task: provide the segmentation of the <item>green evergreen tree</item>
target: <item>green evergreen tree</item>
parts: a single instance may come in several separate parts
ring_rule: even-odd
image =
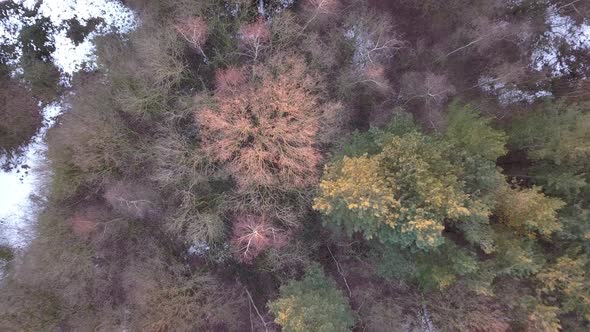
[[[275,316],[275,322],[280,325],[285,332],[302,332],[306,331],[333,332],[350,331],[355,321],[354,315],[344,294],[336,286],[332,280],[325,276],[319,265],[313,264],[308,270],[302,280],[296,281],[291,281],[286,285],[281,286],[279,298],[269,303],[270,310]]]

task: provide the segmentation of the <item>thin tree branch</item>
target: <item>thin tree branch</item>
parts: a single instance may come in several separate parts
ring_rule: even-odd
[[[257,307],[254,302],[252,297],[250,293],[246,287],[244,287],[245,290],[251,303],[260,319],[263,324],[265,331],[268,332],[267,324],[263,317],[260,313]]]
[[[341,266],[334,256],[329,246],[326,246],[330,254],[336,265],[337,269],[339,273],[342,277],[344,281],[349,294],[349,297],[352,297],[352,293],[347,281],[347,280],[343,273],[343,270]]]

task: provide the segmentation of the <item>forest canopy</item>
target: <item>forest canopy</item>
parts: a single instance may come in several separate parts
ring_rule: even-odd
[[[19,34],[23,54],[18,65],[4,55],[0,80],[0,154],[9,156],[22,150],[41,126],[39,107],[58,99],[69,106],[47,133],[45,193],[30,246],[21,250],[0,246],[0,258],[7,271],[0,275],[0,331],[98,330],[194,331],[587,331],[590,323],[590,57],[566,38],[552,39],[552,18],[560,17],[572,27],[590,27],[590,6],[582,1],[493,1],[237,0],[129,0],[140,24],[125,36],[115,31],[94,38],[97,67],[77,73],[66,86],[59,82],[59,70],[51,63],[50,22],[41,20]],[[102,21],[68,22],[68,38],[80,44]],[[537,66],[540,52],[555,49],[555,62]],[[567,67],[556,75],[554,63]]]

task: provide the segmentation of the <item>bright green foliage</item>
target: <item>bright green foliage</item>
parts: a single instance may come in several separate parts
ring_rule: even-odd
[[[495,250],[495,246],[493,236],[493,230],[489,222],[488,216],[482,213],[476,215],[462,222],[457,223],[457,228],[461,230],[465,239],[470,243],[479,247],[484,253],[489,254],[493,253]],[[486,208],[485,212],[487,212]]]
[[[461,105],[456,101],[450,105],[446,118],[448,124],[443,138],[454,147],[451,157],[456,165],[462,165],[456,169],[463,171],[457,176],[466,184],[464,190],[470,197],[467,208],[472,212],[469,216],[463,218],[456,225],[462,232],[465,239],[471,243],[480,247],[485,253],[489,254],[495,251],[493,236],[493,231],[489,223],[489,218],[492,213],[496,198],[494,193],[505,184],[505,177],[496,165],[496,159],[506,153],[505,147],[507,138],[504,132],[491,128],[491,119],[482,117],[470,105]]]
[[[585,254],[575,258],[571,258],[566,256],[558,258],[556,262],[541,272],[537,274],[537,279],[541,282],[540,293],[551,299],[561,299],[561,308],[565,313],[574,312],[590,322],[590,279],[588,275],[588,269],[590,265]]]
[[[510,133],[510,143],[517,148],[524,149],[530,158],[535,161],[535,166],[531,169],[535,182],[543,186],[549,193],[561,195],[571,201],[575,201],[578,196],[588,185],[587,170],[590,165],[590,113],[585,113],[585,107],[574,105],[567,105],[563,103],[545,104],[544,107],[523,119],[515,122]]]
[[[563,164],[569,165],[580,164],[587,164],[590,160],[590,147],[587,143],[590,139],[590,114],[583,112],[584,108],[580,106],[557,103],[555,104],[546,104],[544,108],[530,115],[523,121],[515,122],[511,134],[511,143],[528,151],[529,157],[535,160],[549,160],[558,165]]]
[[[530,236],[534,236],[535,232],[546,237],[561,229],[561,225],[557,217],[557,211],[566,204],[560,199],[546,196],[541,192],[541,188],[534,186],[531,188],[521,188],[513,189],[506,185],[498,191],[496,213],[502,223],[503,222],[524,235]]]
[[[420,131],[419,126],[415,123],[411,114],[399,110],[393,117],[389,126],[383,129],[371,128],[366,132],[361,134],[357,132],[353,136],[351,142],[342,149],[343,156],[358,157],[368,154],[370,156],[380,153],[382,150],[383,141],[389,138],[406,134]]]
[[[501,185],[505,183],[505,177],[497,167],[495,161],[485,159],[477,155],[472,155],[466,152],[459,150],[454,150],[454,156],[455,162],[462,165],[463,171],[460,177],[465,183],[465,188],[466,192],[477,197],[485,200],[488,205],[493,205],[493,194]]]
[[[381,276],[390,279],[400,279],[414,282],[424,290],[442,290],[450,286],[461,276],[472,275],[478,271],[478,264],[474,255],[468,251],[460,248],[451,242],[444,242],[446,243],[433,250],[426,253],[423,252],[411,253],[400,248],[382,248],[383,256],[377,259],[378,265],[378,271]]]
[[[329,220],[343,226],[350,233],[361,230],[367,239],[378,238],[381,242],[428,250],[443,243],[442,231],[445,221],[453,220],[455,226],[463,231],[468,241],[481,247],[484,252],[490,253],[494,250],[488,221],[495,204],[495,192],[505,181],[504,177],[495,165],[495,160],[505,153],[506,134],[490,127],[491,120],[480,116],[468,106],[460,106],[455,102],[449,111],[447,132],[442,137],[431,137],[420,133],[419,129],[407,113],[397,113],[390,126],[382,130],[372,129],[361,135],[357,134],[349,147],[344,149],[345,157],[327,167],[314,208],[329,216]]]
[[[341,225],[349,232],[362,231],[365,237],[370,239],[375,237],[384,243],[399,244],[403,247],[415,247],[421,249],[429,249],[440,245],[443,241],[441,233],[444,228],[443,223],[445,219],[457,219],[471,214],[466,207],[467,196],[462,190],[462,184],[455,174],[455,167],[444,157],[449,148],[447,144],[416,132],[400,136],[395,136],[384,142],[382,152],[374,156],[346,157],[327,168],[320,186],[320,194],[315,200],[314,208],[329,216],[331,221]]]
[[[538,175],[537,182],[544,185],[544,187],[550,194],[562,197],[568,201],[575,201],[578,196],[587,188],[588,183],[583,173],[578,173],[572,169],[565,169],[563,167],[549,163],[543,163],[531,167],[531,173],[537,175]]]
[[[494,225],[493,230],[494,249],[495,259],[487,262],[489,269],[496,275],[504,275],[516,277],[526,277],[537,273],[542,267],[544,263],[543,257],[535,240],[530,238],[516,236],[513,231],[509,227],[502,225]]]
[[[448,111],[447,118],[448,123],[445,134],[446,140],[455,146],[465,151],[469,155],[475,155],[480,156],[488,160],[494,161],[499,157],[506,153],[505,145],[507,140],[506,134],[501,131],[491,128],[491,118],[481,117],[471,106],[467,105],[461,106],[457,102],[453,102],[450,106]]]
[[[561,219],[563,226],[563,230],[559,233],[559,237],[564,240],[572,240],[579,241],[580,245],[584,246],[586,251],[590,251],[590,210],[584,208],[579,205],[575,205],[566,209],[565,208],[562,214]]]
[[[492,253],[494,249],[493,232],[491,228],[489,218],[492,214],[493,208],[496,203],[496,193],[498,189],[505,185],[505,177],[496,166],[495,162],[483,159],[482,157],[470,155],[462,151],[455,151],[458,155],[461,161],[456,162],[463,166],[463,171],[458,177],[465,182],[464,192],[471,198],[467,201],[467,207],[471,212],[471,214],[462,218],[454,225],[461,230],[465,239],[472,244],[479,246],[481,250],[488,254]],[[457,167],[459,171],[461,168]]]
[[[561,325],[558,316],[560,311],[558,307],[553,306],[549,306],[539,303],[534,299],[529,299],[527,305],[530,312],[528,318],[531,330],[537,331],[552,332],[556,332],[561,331]]]
[[[270,311],[275,315],[275,322],[281,326],[283,331],[288,332],[295,331],[299,332],[310,331],[333,332],[350,331],[355,321],[353,313],[344,294],[336,286],[334,282],[325,276],[319,265],[314,264],[309,269],[303,279],[299,281],[292,281],[285,285],[281,286],[279,298],[269,304]]]
[[[23,56],[27,58],[31,58],[33,57],[37,59],[46,61],[50,59],[51,55],[55,50],[55,47],[51,40],[50,33],[54,28],[51,21],[48,17],[44,17],[37,20],[34,24],[23,27],[19,36],[19,40],[23,46]]]
[[[14,257],[14,252],[12,248],[8,246],[4,245],[0,245],[0,262],[5,261],[9,261],[13,259]]]

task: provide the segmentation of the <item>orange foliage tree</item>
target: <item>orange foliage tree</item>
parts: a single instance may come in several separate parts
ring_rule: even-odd
[[[223,70],[218,70],[215,74],[216,93],[219,95],[226,93],[237,93],[240,86],[246,81],[246,77],[242,68],[234,67],[229,67]]]
[[[271,59],[266,65],[255,67],[252,72],[257,73],[243,84],[239,84],[243,78],[234,69],[218,74],[218,88],[213,98],[215,102],[196,112],[196,120],[200,127],[203,148],[210,158],[222,165],[226,171],[234,177],[241,191],[259,187],[288,188],[302,188],[315,184],[318,178],[318,167],[321,157],[316,145],[320,115],[317,91],[318,79],[308,71],[303,60],[293,56],[282,56]]]

